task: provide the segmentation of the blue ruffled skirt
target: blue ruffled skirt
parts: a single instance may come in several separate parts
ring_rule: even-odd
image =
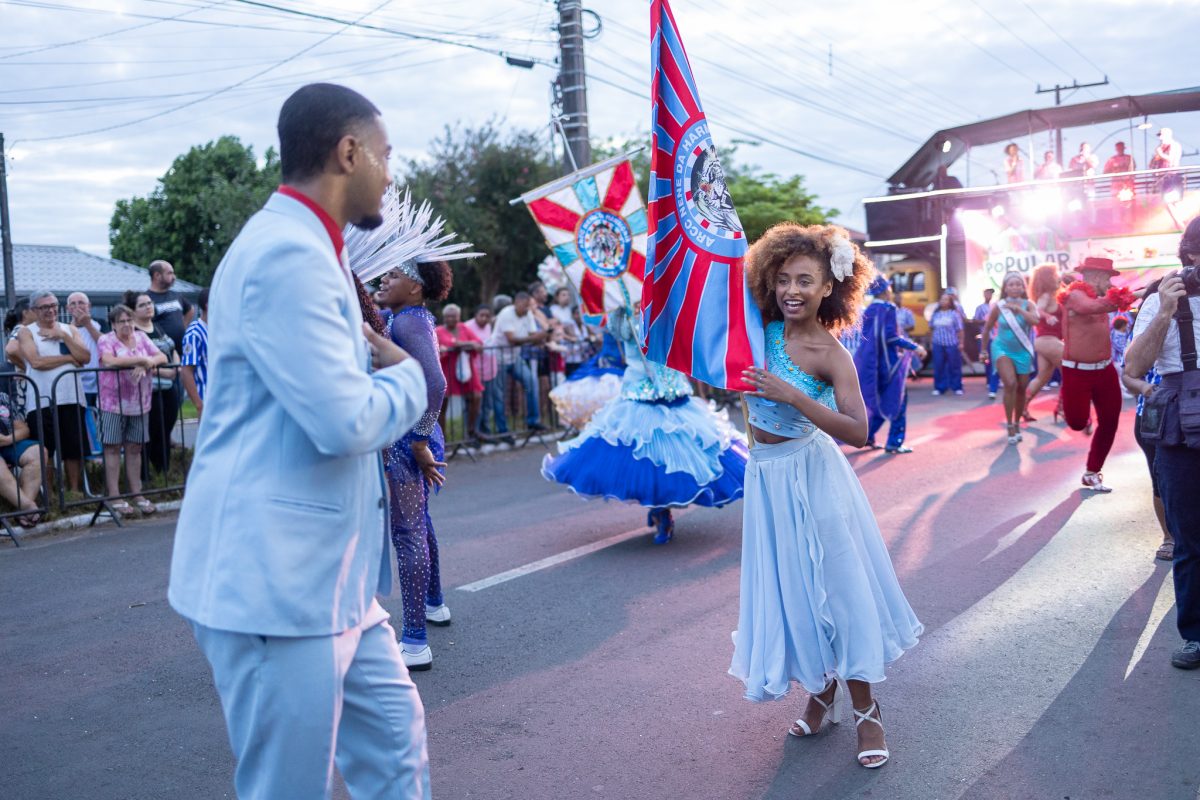
[[[633,502],[649,508],[682,507],[693,504],[714,507],[721,507],[742,497],[747,450],[741,435],[720,415],[698,398],[686,397],[671,403],[653,403],[617,398],[598,411],[578,437],[559,444],[560,455],[543,459],[542,475],[549,480],[564,484],[581,496]]]
[[[857,477],[842,452],[829,436],[816,430],[809,436],[776,444],[758,444],[752,450],[746,473],[739,617],[730,674],[744,682],[746,698],[755,702],[785,697],[794,680],[811,693],[821,692],[834,677],[875,683],[885,680],[884,667],[916,644],[923,628],[901,590],[871,507]]]

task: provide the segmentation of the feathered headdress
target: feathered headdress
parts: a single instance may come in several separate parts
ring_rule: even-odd
[[[415,207],[408,189],[401,198],[398,188],[393,185],[386,192],[381,210],[383,224],[373,229],[364,230],[348,224],[343,233],[348,258],[353,271],[362,282],[369,282],[391,269],[398,268],[407,276],[422,284],[421,280],[416,263],[453,260],[482,256],[480,252],[464,252],[472,246],[470,242],[454,242],[455,233],[442,233],[445,223],[442,217],[434,218],[432,207],[427,200]]]

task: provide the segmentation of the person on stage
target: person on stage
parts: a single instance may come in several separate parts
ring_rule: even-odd
[[[377,593],[388,594],[392,583],[382,448],[411,429],[428,407],[421,365],[364,325],[341,234],[347,222],[365,229],[381,225],[381,199],[391,180],[387,165],[390,148],[379,110],[363,96],[341,86],[311,83],[285,101],[278,120],[282,186],[244,226],[219,265],[211,290],[209,329],[210,382],[175,538],[168,595],[172,607],[187,619],[212,669],[236,763],[234,783],[238,797],[316,800],[329,796],[335,764],[354,798],[430,798],[423,707]]]
[[[1136,164],[1132,155],[1126,152],[1126,144],[1119,141],[1115,145],[1115,154],[1107,159],[1104,165],[1103,174],[1108,174],[1132,172],[1136,170]],[[1112,179],[1110,190],[1111,195],[1122,202],[1127,202],[1133,199],[1136,188],[1134,176],[1126,176]],[[1128,191],[1126,197],[1121,197],[1122,191]]]
[[[1040,181],[1047,180],[1053,181],[1059,178],[1063,170],[1062,166],[1058,162],[1056,155],[1054,151],[1045,151],[1043,161],[1036,169],[1035,174],[1035,179]]]
[[[1174,139],[1172,128],[1163,127],[1156,135],[1160,141],[1154,152],[1149,164],[1150,169],[1169,170],[1176,170],[1180,165],[1183,152],[1183,146]],[[1161,173],[1155,180],[1156,188],[1164,194],[1174,191],[1181,192],[1184,185],[1183,176],[1175,172]]]
[[[878,275],[866,290],[874,299],[861,316],[862,340],[853,357],[869,416],[868,435],[864,446],[877,450],[875,435],[886,420],[890,422],[885,452],[892,454],[907,454],[913,451],[903,445],[906,431],[907,388],[906,381],[912,356],[920,362],[926,355],[925,349],[899,332],[897,309],[894,303],[892,286],[884,276]]]
[[[583,497],[629,501],[649,508],[647,524],[656,529],[654,543],[663,545],[672,539],[674,527],[671,509],[694,505],[721,507],[742,497],[747,452],[744,440],[728,421],[695,396],[685,374],[646,360],[641,351],[637,331],[637,309],[619,309],[609,314],[608,330],[622,343],[626,365],[619,396],[597,411],[578,436],[559,444],[560,455],[545,457],[541,473],[546,479],[564,484]]]
[[[739,613],[730,674],[742,681],[749,701],[781,699],[796,681],[810,694],[803,715],[788,729],[791,736],[815,736],[828,716],[836,723],[839,688],[851,701],[858,734],[858,764],[878,769],[889,760],[880,708],[871,686],[884,680],[885,666],[915,645],[924,629],[903,594],[869,502],[858,479],[835,440],[861,446],[868,435],[867,413],[853,360],[837,339],[839,332],[854,326],[873,267],[840,227],[782,223],[770,229],[749,249],[746,274],[766,325],[766,367],[746,369],[748,420],[754,441],[746,471]]]
[[[1055,371],[1061,367],[1062,353],[1062,311],[1057,299],[1060,282],[1057,264],[1049,263],[1035,268],[1030,279],[1030,289],[1038,315],[1033,342],[1037,363],[1036,375],[1027,386],[1022,418],[1027,422],[1037,421],[1029,412],[1030,405],[1044,386],[1051,380]],[[1062,402],[1060,393],[1054,413],[1056,423],[1062,413]]]
[[[1023,439],[1019,426],[1025,411],[1026,388],[1033,370],[1034,346],[1029,335],[1039,319],[1034,306],[1028,299],[1024,278],[1016,271],[1006,273],[1001,285],[1001,298],[993,307],[985,321],[982,335],[981,356],[991,361],[1002,382],[1008,445],[1015,445]]]
[[[1009,143],[1005,148],[1004,168],[1005,168],[1006,183],[1019,183],[1025,181],[1024,170],[1024,161],[1020,153],[1020,149],[1016,143]]]
[[[1087,257],[1077,269],[1081,277],[1059,292],[1058,299],[1063,308],[1064,344],[1062,362],[1062,395],[1064,416],[1070,429],[1081,431],[1089,424],[1093,405],[1096,413],[1096,424],[1081,482],[1084,489],[1107,494],[1112,489],[1104,484],[1101,471],[1116,436],[1122,404],[1120,378],[1113,364],[1109,328],[1109,313],[1127,310],[1136,299],[1128,289],[1111,287],[1111,278],[1119,274],[1110,258]]]

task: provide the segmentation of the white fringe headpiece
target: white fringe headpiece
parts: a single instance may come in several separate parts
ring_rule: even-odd
[[[386,192],[381,210],[383,224],[371,230],[363,230],[348,224],[343,232],[347,254],[352,270],[363,283],[368,283],[393,268],[398,268],[408,277],[423,284],[416,266],[419,263],[454,260],[482,256],[480,252],[464,252],[472,246],[470,242],[454,242],[455,233],[442,233],[445,223],[442,217],[434,218],[432,205],[426,200],[416,207],[407,188],[402,198],[394,183]]]

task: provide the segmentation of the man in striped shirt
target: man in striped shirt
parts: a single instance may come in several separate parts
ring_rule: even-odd
[[[202,414],[207,378],[207,311],[209,290],[205,287],[200,293],[197,303],[200,313],[188,326],[182,339],[181,376],[183,386],[196,408],[198,419]]]

